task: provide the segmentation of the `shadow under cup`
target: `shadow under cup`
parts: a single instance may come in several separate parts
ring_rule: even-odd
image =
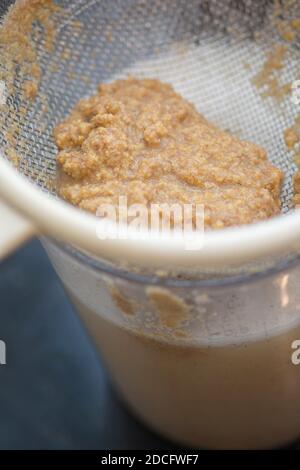
[[[87,329],[104,359],[113,381],[124,400],[138,417],[155,430],[178,443],[193,447],[223,449],[279,447],[293,441],[300,436],[300,406],[299,401],[300,379],[300,300],[299,278],[300,265],[295,262],[278,271],[273,270],[259,275],[254,273],[246,279],[216,280],[209,282],[178,281],[171,283],[149,277],[148,283],[144,277],[120,271],[107,265],[95,264],[86,256],[59,246],[44,238],[43,243],[55,268]]]

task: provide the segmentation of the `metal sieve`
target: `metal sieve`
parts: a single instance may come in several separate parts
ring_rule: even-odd
[[[1,43],[0,76],[6,95],[0,123],[0,146],[2,153],[0,160],[0,191],[5,200],[24,214],[41,230],[60,240],[107,259],[132,261],[143,265],[168,263],[172,265],[211,265],[238,264],[270,255],[280,255],[298,250],[300,238],[300,217],[298,211],[292,211],[293,176],[297,168],[283,138],[284,130],[292,126],[299,112],[299,106],[289,93],[280,98],[269,95],[263,85],[259,90],[254,84],[254,79],[261,70],[272,47],[281,43],[287,50],[284,67],[276,72],[280,84],[292,83],[299,77],[300,33],[287,40],[277,26],[300,16],[299,1],[280,2],[253,0],[188,0],[73,0],[60,0],[55,2],[61,9],[51,13],[53,23],[49,31],[39,16],[34,18],[28,36],[33,56],[20,65],[14,53],[9,59],[7,43],[23,47],[26,37],[14,36],[5,44]],[[57,150],[53,138],[53,128],[61,121],[80,98],[93,94],[98,83],[110,81],[130,74],[140,77],[156,77],[171,84],[212,122],[240,137],[257,143],[266,149],[270,160],[285,172],[285,180],[282,191],[282,215],[271,220],[240,228],[233,228],[206,234],[203,249],[189,254],[178,240],[163,243],[152,240],[100,240],[95,235],[96,218],[71,207],[58,199],[55,193],[56,157]],[[49,1],[24,0],[19,2],[1,1],[0,13],[4,27],[9,6],[34,7],[41,10],[46,18]],[[37,63],[40,69],[36,96],[33,100],[23,95],[24,83],[32,79],[28,60]],[[17,29],[21,31],[26,14],[23,18],[19,16]],[[10,160],[17,165],[17,170],[10,165]]]

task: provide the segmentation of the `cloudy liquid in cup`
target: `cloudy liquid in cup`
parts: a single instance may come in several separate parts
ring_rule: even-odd
[[[292,363],[293,350],[291,346],[294,341],[300,339],[300,327],[279,333],[272,337],[245,342],[240,344],[185,346],[134,333],[105,320],[98,314],[88,309],[79,301],[71,295],[84,323],[100,351],[115,384],[124,400],[138,417],[164,436],[187,446],[219,449],[240,448],[264,448],[281,446],[294,440],[300,436],[300,367]]]

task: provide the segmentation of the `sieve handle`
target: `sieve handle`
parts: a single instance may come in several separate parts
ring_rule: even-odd
[[[0,261],[1,261],[18,247],[31,238],[35,233],[35,231],[31,224],[24,218],[0,200]]]

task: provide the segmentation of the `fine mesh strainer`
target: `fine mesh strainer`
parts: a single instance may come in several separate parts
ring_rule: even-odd
[[[187,2],[182,0],[93,0],[55,1],[58,8],[53,10],[51,1],[24,0],[15,2],[1,1],[0,12],[6,33],[1,40],[0,72],[2,91],[2,103],[0,125],[0,146],[2,153],[0,160],[0,191],[5,200],[24,214],[38,227],[52,236],[89,252],[115,261],[121,259],[145,265],[219,265],[238,264],[270,255],[280,256],[286,253],[297,252],[300,242],[300,217],[298,211],[292,211],[293,177],[296,170],[292,155],[284,146],[283,131],[293,124],[299,112],[299,106],[291,100],[289,93],[279,101],[270,96],[263,99],[261,91],[252,82],[263,66],[267,55],[275,44],[282,44],[289,50],[279,78],[284,83],[291,83],[299,77],[299,35],[288,41],[283,38],[277,26],[279,20],[284,24],[299,15],[299,3],[295,1],[281,2],[254,0],[191,0]],[[250,226],[207,233],[201,251],[186,252],[182,240],[100,240],[96,235],[99,222],[96,218],[69,206],[55,195],[56,149],[53,138],[53,127],[62,120],[81,97],[91,95],[99,82],[111,81],[130,74],[140,77],[155,77],[173,84],[176,90],[193,103],[209,120],[239,136],[265,147],[272,162],[284,171],[285,177],[282,193],[282,216]],[[30,100],[23,92],[25,81],[37,82],[37,96]],[[10,24],[5,16],[11,4]],[[18,171],[9,164],[10,159],[17,167]],[[25,50],[25,60],[19,51]],[[23,13],[12,18],[16,11]]]

